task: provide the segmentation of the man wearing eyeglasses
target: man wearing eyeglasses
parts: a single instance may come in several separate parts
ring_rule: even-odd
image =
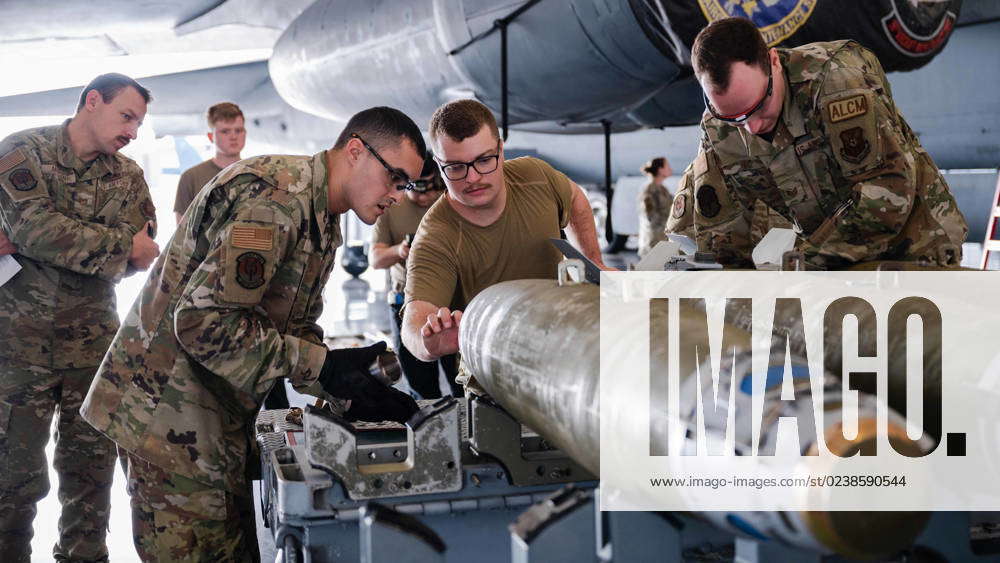
[[[346,416],[357,419],[406,421],[418,408],[412,397],[374,380],[367,368],[386,345],[328,350],[316,321],[322,310],[322,291],[334,265],[334,252],[341,243],[340,214],[352,210],[369,225],[395,203],[420,172],[426,148],[418,127],[400,111],[380,106],[361,112],[350,119],[332,148],[310,156],[259,156],[232,164],[199,191],[110,347],[81,410],[85,419],[128,452],[128,489],[132,498],[133,533],[138,554],[143,561],[199,560],[250,561],[258,559],[248,471],[252,470],[251,425],[267,392],[284,377],[302,392],[351,400]]]
[[[791,226],[798,232],[797,247],[810,267],[831,269],[874,260],[903,260],[950,267],[959,265],[967,225],[942,175],[894,104],[889,83],[876,56],[853,40],[809,44],[790,49],[768,49],[757,29],[746,19],[728,18],[710,24],[699,33],[692,48],[692,62],[708,107],[702,121],[703,134],[699,153],[692,166],[689,189],[680,191],[666,231],[673,232],[693,221],[700,249],[713,251],[724,266],[751,267],[750,251],[760,239],[752,225]]]
[[[426,362],[458,351],[458,330],[462,310],[477,293],[496,283],[515,279],[554,278],[562,254],[547,239],[558,238],[564,227],[572,242],[592,261],[603,267],[590,205],[581,188],[542,160],[524,157],[506,161],[495,119],[488,108],[475,100],[460,100],[440,106],[430,120],[429,131],[433,152],[445,179],[447,193],[428,211],[421,223],[408,259],[402,340],[414,355]],[[467,387],[474,387],[464,376]]]
[[[388,268],[391,284],[389,295],[390,308],[393,314],[393,332],[394,344],[403,374],[413,391],[422,399],[436,399],[442,396],[439,381],[439,364],[450,384],[452,396],[462,397],[462,387],[454,382],[457,370],[457,360],[454,354],[443,356],[436,361],[428,362],[417,359],[402,343],[400,314],[404,298],[407,259],[414,236],[423,217],[432,204],[436,202],[444,191],[445,187],[432,153],[427,152],[420,178],[414,182],[414,188],[406,192],[400,202],[377,220],[372,237],[372,266],[378,269]]]

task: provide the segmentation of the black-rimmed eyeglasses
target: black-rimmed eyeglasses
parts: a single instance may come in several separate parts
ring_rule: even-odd
[[[470,167],[474,168],[479,174],[484,175],[494,172],[498,168],[498,164],[500,145],[500,140],[498,140],[496,148],[497,154],[481,156],[469,162],[450,162],[446,164],[439,162],[440,169],[446,178],[455,181],[466,179]]]
[[[401,191],[414,189],[414,182],[410,180],[407,174],[400,169],[389,165],[378,152],[359,135],[355,133],[350,136],[357,138],[366,148],[380,163],[385,169],[389,173],[390,181],[395,187],[397,191]]]
[[[723,115],[719,115],[713,107],[704,91],[703,92],[704,103],[709,111],[715,118],[728,123],[732,123],[741,124],[745,122],[756,112],[760,110],[771,95],[773,91],[773,75],[769,72],[767,87],[765,93],[758,103],[749,110],[735,114]]]

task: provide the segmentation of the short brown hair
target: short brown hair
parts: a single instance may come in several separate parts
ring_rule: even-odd
[[[443,134],[452,139],[459,142],[478,133],[484,125],[488,127],[494,138],[499,139],[499,133],[495,117],[487,106],[475,100],[469,99],[463,99],[446,103],[438,108],[431,117],[428,131],[431,141],[436,143],[439,136]]]
[[[79,100],[77,108],[77,112],[84,107],[87,94],[92,90],[96,90],[101,96],[103,103],[110,103],[118,94],[123,89],[130,86],[136,89],[136,90],[147,104],[153,100],[149,90],[141,85],[133,79],[125,75],[117,73],[107,73],[98,76],[83,88]]]
[[[729,86],[732,63],[742,62],[750,66],[756,66],[767,72],[769,64],[768,49],[759,31],[749,19],[732,17],[712,22],[698,33],[692,46],[692,64],[699,79],[706,78],[710,87],[717,92],[725,92]]]
[[[234,103],[228,102],[221,102],[211,106],[207,111],[206,116],[207,124],[210,129],[214,129],[215,125],[218,121],[230,121],[234,120],[238,117],[245,119],[244,115],[239,106]]]

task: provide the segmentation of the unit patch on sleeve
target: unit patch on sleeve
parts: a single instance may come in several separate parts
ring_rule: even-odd
[[[683,217],[685,213],[686,209],[686,194],[680,194],[675,197],[673,204],[672,214],[675,219],[679,219]]]
[[[46,192],[42,176],[36,166],[28,160],[22,149],[18,148],[11,151],[0,157],[0,184],[12,200],[16,202],[43,196]]]
[[[13,187],[18,191],[25,192],[30,191],[36,187],[37,181],[31,171],[26,168],[19,168],[10,173],[9,179]]]
[[[713,218],[718,215],[721,210],[721,205],[717,194],[715,188],[709,185],[704,185],[699,187],[696,196],[699,211],[701,215],[707,218]]]
[[[266,261],[263,256],[255,252],[243,252],[236,260],[236,280],[243,288],[252,290],[261,287],[264,282],[264,277]]]
[[[835,123],[856,117],[864,115],[869,111],[867,97],[862,94],[858,94],[841,100],[833,101],[828,104],[829,120],[831,123]]]
[[[839,133],[841,141],[841,146],[840,155],[847,161],[856,164],[861,163],[870,152],[870,142],[866,139],[865,130],[860,126],[844,130]]]

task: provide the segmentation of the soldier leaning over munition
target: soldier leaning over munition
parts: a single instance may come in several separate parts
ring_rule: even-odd
[[[814,268],[837,268],[872,260],[920,261],[939,266],[959,266],[967,225],[945,181],[894,104],[888,80],[874,54],[853,41],[814,43],[790,49],[767,49],[757,29],[747,19],[731,18],[715,22],[700,31],[692,50],[695,71],[705,93],[706,111],[701,124],[703,133],[698,156],[686,174],[667,227],[667,232],[693,232],[701,250],[714,251],[721,263],[731,266],[751,266],[750,250],[771,227],[791,226],[799,233],[796,248]]]
[[[405,421],[418,409],[413,398],[374,379],[367,368],[385,348],[385,342],[368,347],[328,350],[317,322],[323,307],[322,293],[334,264],[334,252],[341,243],[340,214],[352,210],[368,225],[399,199],[399,191],[412,186],[423,165],[424,142],[416,125],[400,111],[383,107],[362,111],[348,122],[333,148],[310,156],[261,156],[234,163],[208,183],[196,196],[110,347],[80,413],[128,453],[128,488],[132,498],[134,543],[142,561],[250,561],[258,558],[248,471],[259,466],[251,447],[252,423],[268,391],[285,377],[300,391],[352,400],[346,415],[355,419]]]

